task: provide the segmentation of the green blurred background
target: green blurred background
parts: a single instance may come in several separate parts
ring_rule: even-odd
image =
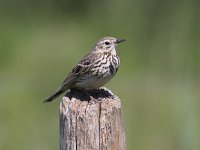
[[[43,104],[42,101],[55,89],[59,86],[73,66],[92,48],[97,40],[104,36],[111,36],[125,38],[129,41],[118,46],[118,53],[121,59],[121,65],[117,75],[106,86],[119,96],[122,102],[126,133],[128,150],[200,150],[200,144],[200,67],[200,17],[199,1],[195,0],[163,0],[112,0],[104,0],[98,1],[90,0],[0,0],[0,150],[54,150],[59,149],[59,100],[53,103]]]

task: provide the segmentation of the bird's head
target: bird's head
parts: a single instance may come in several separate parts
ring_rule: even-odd
[[[112,51],[114,49],[115,51],[115,46],[119,43],[126,41],[125,39],[119,39],[112,37],[106,37],[102,38],[96,43],[94,51],[95,50],[96,50],[100,51],[98,50],[103,51]]]

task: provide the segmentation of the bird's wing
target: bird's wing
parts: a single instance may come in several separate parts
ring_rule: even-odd
[[[62,89],[67,89],[71,87],[81,76],[87,74],[93,66],[96,58],[97,57],[96,54],[92,53],[89,54],[84,57],[83,58],[78,64],[76,67],[75,66],[64,81],[61,86]]]

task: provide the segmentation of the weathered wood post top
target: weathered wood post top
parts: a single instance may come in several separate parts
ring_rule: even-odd
[[[112,94],[112,92],[105,88],[101,88],[90,92],[85,92],[78,90],[72,90],[66,94],[60,104],[60,150],[126,150],[125,134],[123,124],[121,105],[120,99],[116,96]]]

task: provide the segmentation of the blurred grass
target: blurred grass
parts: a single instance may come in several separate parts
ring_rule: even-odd
[[[123,2],[119,1],[86,1],[85,3],[78,1],[44,1],[44,2],[28,0],[9,1],[1,0],[0,5],[0,90],[0,116],[1,120],[0,127],[0,149],[9,150],[11,149],[22,150],[28,149],[33,150],[39,149],[48,150],[59,149],[59,138],[58,109],[59,101],[49,104],[42,104],[43,99],[56,88],[57,88],[71,69],[93,46],[96,41],[103,36],[110,36],[126,38],[128,41],[118,46],[118,53],[121,59],[121,65],[117,76],[110,82],[106,86],[121,98],[125,123],[128,149],[147,150],[189,150],[196,150],[200,149],[200,121],[199,117],[200,113],[199,108],[200,71],[199,67],[200,63],[200,27],[198,1],[193,0],[189,1],[161,1],[153,0],[149,1],[127,0]]]

